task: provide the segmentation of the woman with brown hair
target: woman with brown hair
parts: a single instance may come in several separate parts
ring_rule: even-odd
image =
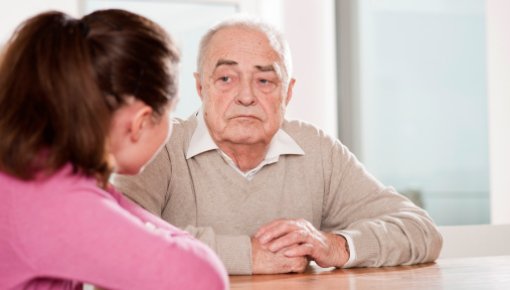
[[[164,222],[128,200],[107,184],[110,173],[137,174],[166,143],[171,129],[170,112],[177,97],[177,72],[179,53],[169,36],[158,25],[143,17],[123,10],[105,10],[92,13],[78,20],[59,12],[47,12],[30,18],[19,27],[8,44],[0,65],[0,289],[75,289],[85,282],[109,289],[222,289],[228,286],[226,273],[220,261],[211,250],[182,231]]]

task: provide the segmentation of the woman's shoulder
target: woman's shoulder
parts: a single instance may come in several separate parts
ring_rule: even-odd
[[[66,200],[74,199],[78,199],[85,195],[92,195],[104,197],[109,197],[110,194],[98,187],[96,179],[91,176],[87,176],[74,169],[71,164],[66,164],[56,171],[50,174],[44,173],[37,174],[32,180],[25,180],[0,172],[0,191],[3,195],[7,195],[11,196],[11,200],[18,203],[37,204],[41,206],[46,203],[58,202],[62,203]]]

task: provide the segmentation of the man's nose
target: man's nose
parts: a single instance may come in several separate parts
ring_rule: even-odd
[[[242,85],[236,98],[236,102],[241,105],[246,106],[250,106],[256,103],[256,98],[254,94],[253,90],[249,82],[245,81]]]

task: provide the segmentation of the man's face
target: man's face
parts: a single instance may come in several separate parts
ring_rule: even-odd
[[[269,144],[272,138],[282,124],[286,106],[291,97],[294,80],[290,81],[288,85],[284,84],[282,78],[283,71],[282,62],[264,35],[260,32],[246,28],[233,27],[220,30],[211,39],[205,55],[201,74],[196,74],[197,89],[203,103],[205,121],[214,141],[218,144],[226,143],[247,145],[258,143]]]

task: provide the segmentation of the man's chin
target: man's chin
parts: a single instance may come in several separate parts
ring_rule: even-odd
[[[229,143],[237,144],[242,145],[240,144],[247,145],[256,144],[261,142],[264,140],[261,138],[257,138],[256,136],[250,135],[237,135],[227,139],[231,142]]]
[[[230,133],[224,135],[224,140],[228,140],[229,143],[236,144],[242,144],[246,145],[255,144],[259,143],[264,142],[264,135],[257,132],[250,131],[246,130],[235,130],[235,131],[228,132]]]
[[[261,123],[259,122],[252,122],[248,124],[242,124],[238,123],[233,126],[232,125],[226,130],[223,139],[231,143],[236,144],[245,144],[245,145],[261,143],[269,143],[272,137],[273,136],[265,136],[267,135]]]

